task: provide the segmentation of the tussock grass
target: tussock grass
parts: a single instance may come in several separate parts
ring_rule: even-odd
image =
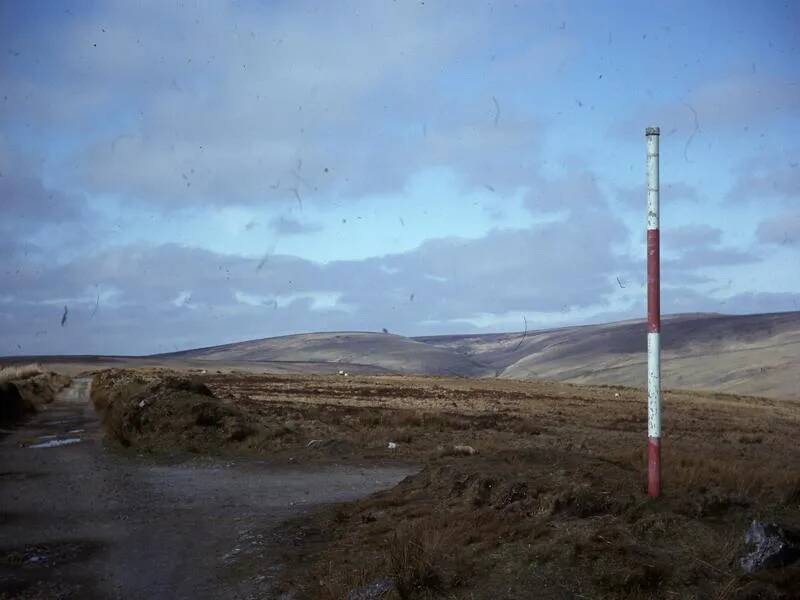
[[[39,363],[32,363],[25,365],[16,365],[4,367],[0,370],[0,383],[9,382],[9,381],[29,379],[30,378],[45,373],[45,371]]]
[[[453,544],[447,540],[447,531],[442,529],[440,524],[428,523],[425,518],[415,522],[401,524],[391,537],[388,549],[388,570],[399,594],[402,599],[412,598],[424,592],[441,592],[446,579],[447,563],[450,554],[448,550]]]

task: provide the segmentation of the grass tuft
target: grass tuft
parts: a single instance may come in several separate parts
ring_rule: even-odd
[[[4,367],[0,370],[0,383],[17,380],[24,380],[45,373],[45,371],[41,365],[34,363],[26,365],[20,365]]]

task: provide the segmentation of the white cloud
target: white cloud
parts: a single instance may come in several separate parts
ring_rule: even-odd
[[[179,307],[186,307],[191,308],[193,307],[191,303],[192,294],[190,290],[185,290],[178,293],[177,295],[171,302],[174,306]]]

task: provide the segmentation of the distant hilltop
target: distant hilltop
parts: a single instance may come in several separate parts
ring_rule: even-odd
[[[552,379],[577,383],[613,384],[643,387],[645,383],[646,341],[643,319],[603,324],[567,327],[528,332],[430,336],[411,338],[392,334],[369,332],[342,332],[308,333],[253,340],[153,356],[152,359],[212,362],[228,365],[244,364],[281,372],[309,372],[334,373],[343,367],[354,373],[392,373],[523,379]],[[726,315],[711,313],[668,315],[663,318],[662,345],[662,380],[665,388],[703,389],[782,398],[800,398],[800,311],[750,315]]]
[[[342,370],[351,374],[424,375],[479,378],[550,379],[568,382],[646,387],[646,343],[644,319],[626,321],[524,332],[407,337],[383,332],[325,332],[294,334],[147,356],[19,356],[0,358],[0,366],[36,362],[61,365],[70,373],[110,366],[163,366],[176,369],[237,370],[265,373],[336,374]],[[733,315],[706,313],[667,315],[662,318],[662,386],[666,389],[706,390],[777,398],[800,399],[800,311],[765,314]]]

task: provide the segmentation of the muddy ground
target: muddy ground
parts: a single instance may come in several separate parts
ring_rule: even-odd
[[[421,465],[422,471],[394,488],[352,503],[321,510],[285,526],[282,562],[287,565],[274,587],[292,598],[645,598],[795,598],[800,590],[800,564],[747,576],[738,565],[744,533],[753,519],[765,519],[800,529],[800,446],[794,442],[800,421],[800,403],[711,393],[666,392],[664,411],[664,497],[652,501],[644,495],[646,410],[643,391],[618,387],[586,387],[555,383],[386,376],[290,376],[196,373],[189,381],[158,370],[107,373],[98,379],[98,404],[108,432],[120,444],[146,453],[182,450],[272,457],[277,462],[312,465],[329,461],[402,461]],[[177,389],[178,404],[168,402]]]

